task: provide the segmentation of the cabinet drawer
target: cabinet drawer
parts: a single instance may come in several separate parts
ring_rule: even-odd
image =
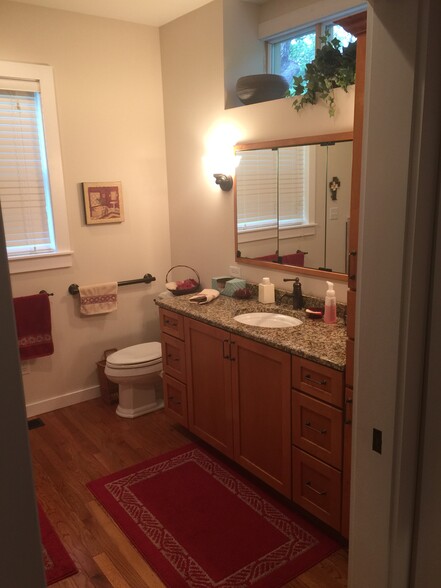
[[[341,469],[342,465],[342,411],[294,390],[292,400],[292,441],[296,446],[337,469]]]
[[[171,377],[167,374],[164,374],[163,379],[164,402],[165,406],[165,412],[175,420],[184,426],[188,427],[187,396],[186,385]]]
[[[184,340],[184,318],[183,316],[168,310],[160,308],[159,312],[160,322],[160,327],[162,332],[175,337],[181,340]]]
[[[162,334],[162,354],[163,368],[164,372],[180,381],[185,382],[186,380],[185,342],[165,334]]]
[[[341,524],[341,472],[305,453],[299,449],[293,447],[293,501],[306,510],[339,532]]]
[[[342,407],[343,399],[343,372],[316,363],[293,355],[292,360],[292,377],[293,385],[296,389],[306,393],[340,408]]]

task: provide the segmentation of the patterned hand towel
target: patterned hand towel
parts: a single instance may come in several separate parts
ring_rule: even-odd
[[[39,294],[15,298],[13,298],[17,333],[20,356],[21,360],[32,359],[47,356],[53,354],[54,350],[53,342],[51,332],[51,314],[49,298],[47,294]]]
[[[91,315],[107,313],[117,310],[117,290],[118,286],[117,282],[111,282],[107,283],[79,287],[80,305],[80,313],[86,315]]]

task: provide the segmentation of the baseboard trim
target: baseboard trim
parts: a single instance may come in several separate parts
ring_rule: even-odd
[[[90,388],[85,389],[32,403],[26,405],[27,418],[29,418],[72,405],[88,400],[99,397],[101,392],[99,386],[95,386]]]

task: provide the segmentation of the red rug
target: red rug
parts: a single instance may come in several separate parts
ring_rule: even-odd
[[[261,489],[197,446],[193,444],[89,483],[88,487],[166,585],[171,588],[204,587],[229,588],[278,588],[340,548],[339,544],[322,533],[294,512],[264,493]]]
[[[78,571],[74,563],[67,552],[40,505],[38,505],[38,510],[42,543],[43,545],[43,560],[47,586],[74,574]]]

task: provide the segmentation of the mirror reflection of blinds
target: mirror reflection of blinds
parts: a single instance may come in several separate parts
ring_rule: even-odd
[[[29,82],[32,91],[24,91],[20,89],[1,89],[6,85],[0,78],[0,198],[4,220],[8,257],[51,252],[55,250],[53,225],[51,211],[46,156],[42,123],[39,92],[34,90],[35,83]],[[18,87],[22,88],[25,82],[19,82]]]
[[[291,227],[307,223],[308,217],[305,200],[309,192],[309,155],[308,146],[294,146],[285,148],[257,150],[242,152],[240,164],[237,169],[237,213],[238,229],[241,233],[246,231],[282,227]]]
[[[305,211],[305,195],[308,194],[308,146],[292,146],[294,147],[281,148],[278,150],[279,156],[279,216],[280,226],[294,226],[307,222]]]
[[[236,169],[238,191],[237,196],[237,213],[238,231],[244,231],[264,229],[277,227],[277,151],[270,149],[243,151],[240,164]]]

